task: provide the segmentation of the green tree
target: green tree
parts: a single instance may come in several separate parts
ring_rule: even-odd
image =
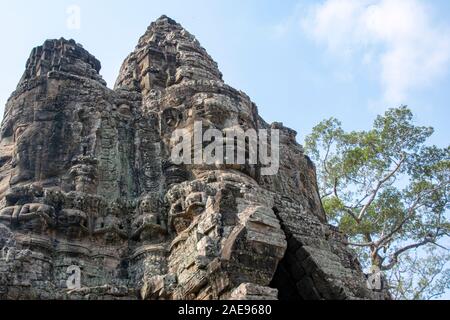
[[[355,249],[364,267],[376,267],[385,272],[390,283],[393,296],[400,299],[419,299],[434,298],[442,292],[444,286],[450,283],[449,272],[445,269],[449,261],[448,250],[445,246],[449,239],[450,227],[447,215],[449,207],[450,175],[450,147],[442,148],[428,145],[427,141],[434,132],[433,128],[417,126],[413,123],[413,114],[406,106],[389,110],[383,115],[377,117],[370,131],[345,132],[341,122],[333,118],[324,121],[317,125],[306,139],[305,148],[307,153],[317,165],[319,184],[323,205],[331,223],[340,227],[342,231],[349,235],[348,245]],[[444,263],[438,268],[436,264],[437,250]],[[422,267],[423,277],[417,276],[417,265]]]

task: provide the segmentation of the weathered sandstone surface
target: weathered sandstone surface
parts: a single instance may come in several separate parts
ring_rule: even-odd
[[[100,75],[100,62],[73,40],[49,40],[32,51],[23,76],[7,104],[1,130],[0,159],[0,299],[7,299],[325,299],[380,299],[383,295],[367,289],[365,277],[357,260],[345,245],[345,236],[328,224],[318,193],[314,166],[296,141],[296,133],[279,123],[269,124],[259,117],[257,107],[245,94],[225,84],[217,65],[194,37],[173,20],[164,16],[151,25],[123,64],[114,89],[109,89]],[[280,170],[277,176],[262,176],[260,165],[224,166],[177,165],[171,162],[171,134],[177,129],[193,130],[194,121],[201,121],[207,126],[223,131],[235,127],[257,130],[275,128],[281,131]],[[74,275],[71,266],[79,267],[82,287],[68,290],[67,280]]]

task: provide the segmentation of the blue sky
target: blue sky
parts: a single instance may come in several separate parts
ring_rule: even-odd
[[[163,14],[171,16],[197,37],[219,65],[227,83],[246,92],[259,106],[260,112],[267,121],[280,121],[299,131],[299,142],[322,119],[333,116],[342,120],[346,129],[364,129],[369,127],[377,113],[400,104],[408,104],[416,113],[418,123],[435,126],[436,132],[432,142],[444,147],[449,142],[450,94],[449,60],[450,56],[450,2],[446,0],[330,0],[326,1],[296,0],[273,1],[265,0],[230,1],[117,1],[53,0],[31,1],[0,1],[0,38],[3,48],[0,52],[0,113],[3,114],[3,106],[19,80],[32,47],[42,44],[46,38],[74,38],[102,62],[102,73],[109,86],[113,85],[122,61],[133,48],[151,21]],[[67,7],[77,5],[81,10],[80,29],[68,29]]]

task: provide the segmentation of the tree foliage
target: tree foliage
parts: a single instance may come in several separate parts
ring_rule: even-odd
[[[406,274],[411,278],[411,273],[414,267],[411,263],[411,255],[420,251],[419,257],[414,260],[417,265],[427,266],[433,282],[426,286],[419,298],[426,298],[426,290],[432,288],[442,276],[449,282],[448,271],[432,268],[435,251],[449,253],[445,246],[449,239],[450,225],[448,218],[450,181],[450,147],[443,148],[427,145],[427,141],[434,132],[433,128],[416,126],[413,121],[413,114],[406,106],[402,107],[388,110],[385,114],[377,117],[371,130],[347,132],[342,128],[341,122],[333,118],[324,121],[317,125],[306,139],[305,144],[306,151],[317,165],[320,190],[324,207],[331,223],[336,224],[341,230],[349,235],[349,245],[356,249],[364,265],[377,267],[388,273],[398,290],[394,296],[401,298],[415,298],[411,292],[400,294],[400,288],[405,288]],[[392,274],[401,275],[401,279],[393,278]],[[414,285],[421,281],[414,278]],[[431,274],[434,272],[438,272],[434,278]],[[415,286],[409,285],[410,291]],[[409,260],[410,266],[405,268]]]

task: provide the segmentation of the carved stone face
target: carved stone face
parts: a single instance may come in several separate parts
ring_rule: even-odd
[[[14,141],[15,145],[13,160],[15,169],[11,181],[11,185],[16,185],[21,182],[44,181],[58,176],[61,167],[67,164],[67,154],[71,154],[74,148],[74,144],[68,144],[67,141],[74,141],[75,138],[71,130],[58,130],[59,125],[55,119],[56,112],[52,111],[41,105],[29,109],[32,115],[34,113],[32,117],[22,115],[22,112],[14,115],[8,119],[15,124],[11,126],[16,130],[7,133],[10,139]],[[73,121],[72,114],[62,112],[60,120],[70,126]],[[48,153],[56,149],[60,151],[53,153],[49,157]]]
[[[218,128],[222,129],[225,124],[224,121],[225,119],[229,118],[229,112],[226,105],[222,102],[220,98],[216,97],[217,98],[212,98],[204,100],[203,107],[204,117],[213,125]]]

